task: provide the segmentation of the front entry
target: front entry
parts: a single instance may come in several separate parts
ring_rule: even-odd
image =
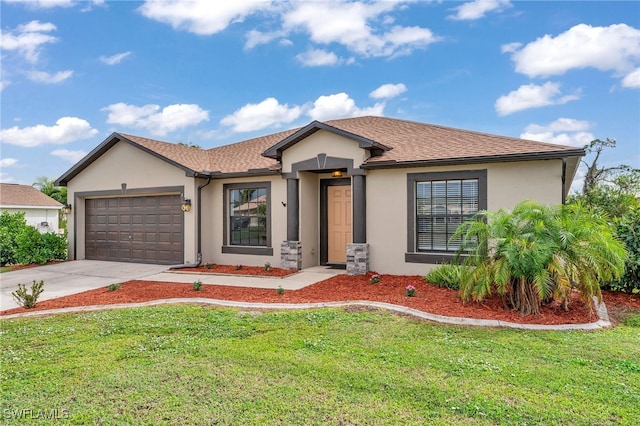
[[[322,198],[322,209],[321,240],[321,264],[346,264],[347,257],[346,252],[347,244],[352,242],[352,205],[351,184],[350,179],[321,180]]]

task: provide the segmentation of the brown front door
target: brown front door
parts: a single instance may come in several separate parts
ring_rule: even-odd
[[[338,186],[327,186],[327,263],[346,263],[346,248],[348,243],[352,242],[352,219],[351,196],[351,185],[342,185]]]

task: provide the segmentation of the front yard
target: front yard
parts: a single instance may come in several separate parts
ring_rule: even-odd
[[[636,312],[616,328],[594,332],[530,332],[501,329],[465,328],[437,325],[376,311],[317,310],[289,312],[253,312],[180,305],[50,316],[42,318],[3,320],[0,347],[2,421],[40,422],[47,416],[56,418],[57,424],[501,424],[621,424],[636,425],[640,420],[640,315]]]

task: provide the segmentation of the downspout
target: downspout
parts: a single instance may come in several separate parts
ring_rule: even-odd
[[[566,202],[566,191],[565,193],[566,177],[567,157],[563,157],[562,160],[562,193],[561,191],[562,197],[562,204],[563,206]]]
[[[197,224],[197,233],[196,237],[197,241],[197,253],[196,262],[192,264],[185,264],[170,266],[169,270],[181,269],[186,268],[196,268],[201,265],[202,259],[201,241],[202,227],[202,197],[201,193],[203,188],[210,184],[212,179],[211,175],[207,175],[207,182],[197,187],[197,214],[196,218]]]

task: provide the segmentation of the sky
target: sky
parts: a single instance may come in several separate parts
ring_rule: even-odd
[[[311,122],[371,114],[539,141],[581,147],[595,139],[615,138],[618,147],[605,151],[600,164],[607,166],[625,164],[640,168],[640,1],[539,1],[477,0],[466,2],[440,1],[336,1],[179,0],[148,1],[0,0],[0,117],[0,182],[33,184],[40,175],[56,179],[115,131],[171,142],[193,144],[209,148],[306,125]],[[582,171],[578,174],[573,187],[580,186]]]

